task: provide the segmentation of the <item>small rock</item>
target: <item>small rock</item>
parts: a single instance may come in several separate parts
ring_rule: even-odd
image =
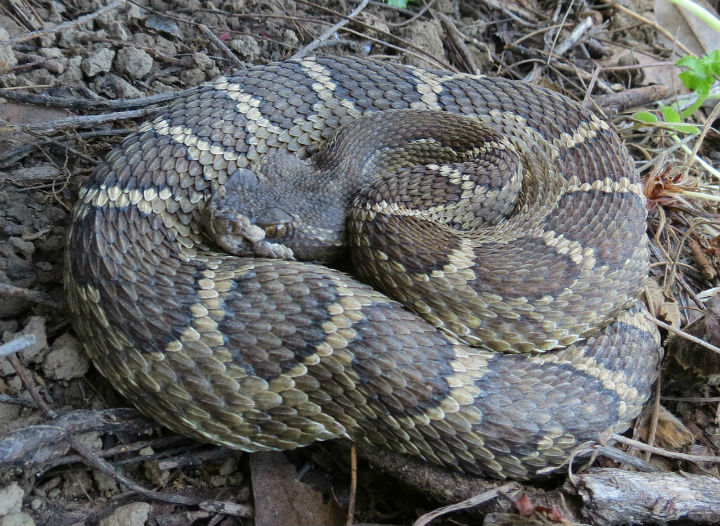
[[[205,81],[205,76],[201,69],[194,68],[181,71],[179,75],[180,80],[188,86],[195,86],[200,84]]]
[[[98,432],[87,432],[85,433],[81,433],[76,436],[77,440],[91,450],[98,451],[102,450],[103,442]]]
[[[214,475],[210,477],[210,484],[214,487],[219,488],[217,487],[222,487],[226,485],[228,480],[228,477],[218,475]]]
[[[81,377],[86,374],[89,368],[89,359],[82,350],[80,344],[69,333],[65,333],[54,342],[42,365],[43,371],[46,377],[56,380],[68,380]]]
[[[291,47],[289,48],[293,48],[299,43],[299,39],[297,35],[294,31],[290,29],[286,29],[283,33],[283,41]]]
[[[241,35],[231,41],[230,42],[230,48],[237,52],[242,59],[253,63],[261,53],[260,47],[255,39],[249,35]]]
[[[97,93],[101,95],[105,95],[111,98],[137,98],[143,96],[142,92],[124,79],[111,73],[105,75],[96,77],[97,80],[91,84],[91,88]]]
[[[0,428],[7,430],[11,429],[11,425],[20,417],[21,410],[21,406],[15,404],[5,403],[0,403]]]
[[[80,83],[83,79],[82,68],[81,70],[82,57],[78,56],[75,56],[68,59],[68,61],[65,72],[58,78],[59,83],[66,86],[73,85]]]
[[[0,46],[0,72],[3,72],[9,70],[17,64],[17,60],[15,56],[11,46],[6,45],[4,46]],[[4,28],[0,27],[0,41],[4,41],[10,39],[8,32]]]
[[[155,45],[154,49],[168,57],[174,57],[178,53],[177,48],[174,43],[160,35],[155,35]]]
[[[32,242],[24,240],[18,237],[10,237],[8,241],[14,248],[28,258],[31,258],[35,250],[35,246]]]
[[[71,49],[76,46],[81,46],[82,39],[86,36],[85,32],[80,31],[73,29],[68,30],[60,32],[58,36],[57,43],[61,48],[67,49]]]
[[[17,513],[9,515],[0,518],[0,526],[35,526],[35,522],[29,514],[25,513]]]
[[[43,497],[47,496],[50,492],[54,490],[59,486],[62,481],[62,477],[57,476],[50,479],[46,482],[40,485],[35,487],[34,492],[37,496]]]
[[[143,463],[143,471],[145,476],[156,486],[161,487],[165,487],[169,481],[170,475],[170,471],[160,469],[158,461],[149,461]]]
[[[124,47],[118,51],[115,60],[115,67],[122,73],[126,73],[131,77],[137,79],[141,79],[151,71],[153,64],[153,59],[148,53],[141,49],[133,47]]]
[[[154,81],[151,86],[154,91],[158,93],[163,93],[175,91],[173,87],[158,81]]]
[[[123,24],[117,21],[108,25],[107,29],[110,36],[118,40],[126,41],[130,38],[130,34]]]
[[[152,35],[145,33],[141,32],[137,32],[132,35],[132,39],[135,44],[139,46],[151,49],[155,48],[155,39]]]
[[[62,488],[64,495],[68,497],[77,497],[86,495],[91,491],[93,482],[88,472],[86,471],[78,471],[76,472],[71,472],[64,476],[64,480]]]
[[[25,73],[18,75],[18,78],[23,80],[28,86],[47,85],[54,85],[56,77],[48,70],[44,68],[37,68]]]
[[[0,516],[15,513],[19,513],[22,507],[22,501],[25,491],[15,482],[13,482],[8,485],[0,489]]]
[[[147,520],[151,509],[150,504],[142,502],[135,502],[117,508],[111,515],[100,521],[100,526],[144,526]]]
[[[81,67],[86,76],[93,77],[99,73],[110,71],[115,53],[114,51],[108,48],[103,48],[92,54],[83,60]]]
[[[42,66],[49,72],[56,75],[62,74],[65,70],[67,62],[67,60],[54,59],[50,58],[45,60]]]
[[[115,491],[117,488],[117,484],[113,477],[101,471],[97,470],[93,470],[92,475],[98,490],[98,491],[102,492]]]
[[[158,15],[153,14],[153,15],[148,16],[145,22],[146,27],[165,34],[179,38],[182,37],[178,24],[173,19]]]
[[[63,52],[60,48],[54,47],[49,48],[43,48],[39,49],[40,55],[47,58],[64,58]]]
[[[210,69],[215,66],[214,60],[204,53],[200,52],[195,52],[192,57],[195,65],[200,69],[204,71]]]
[[[239,463],[239,459],[237,455],[232,455],[226,459],[220,467],[218,471],[219,475],[226,476],[231,474],[236,471]]]

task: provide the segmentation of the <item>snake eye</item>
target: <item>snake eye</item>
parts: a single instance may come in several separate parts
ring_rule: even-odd
[[[273,239],[282,237],[287,234],[288,230],[288,225],[283,223],[277,224],[272,224],[264,226],[263,229],[264,229],[266,238]]]

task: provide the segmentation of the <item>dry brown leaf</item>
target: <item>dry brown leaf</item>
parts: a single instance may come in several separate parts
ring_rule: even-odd
[[[656,0],[654,9],[656,22],[665,28],[694,53],[698,56],[702,56],[715,49],[720,48],[720,35],[704,22],[687,11],[666,0]],[[717,14],[711,5],[707,4],[704,0],[694,0],[699,4],[717,16]],[[668,47],[673,47],[671,43],[667,43]],[[660,35],[661,41],[665,39]]]

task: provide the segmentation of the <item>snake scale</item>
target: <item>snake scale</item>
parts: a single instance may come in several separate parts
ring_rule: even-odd
[[[523,480],[564,463],[577,445],[627,428],[650,394],[660,356],[658,334],[636,299],[649,269],[644,193],[626,150],[614,131],[591,111],[555,93],[523,83],[352,58],[323,57],[263,65],[216,80],[175,101],[114,150],[81,188],[68,234],[65,282],[76,331],[100,372],[142,412],[174,430],[197,439],[248,451],[291,448],[338,437],[350,438],[471,474]],[[354,270],[382,293],[340,271],[300,259],[329,260],[341,250],[350,239]]]

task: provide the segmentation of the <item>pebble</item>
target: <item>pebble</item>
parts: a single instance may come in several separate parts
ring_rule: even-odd
[[[192,56],[194,64],[200,69],[204,71],[213,68],[215,64],[214,60],[204,53],[200,52],[195,52]]]
[[[120,77],[111,73],[109,73],[101,77],[97,77],[97,80],[91,84],[91,88],[98,94],[107,96],[114,99],[121,98],[138,98],[143,96],[143,93],[127,81]]]
[[[195,86],[200,84],[205,81],[205,75],[200,69],[194,68],[181,71],[179,75],[180,80],[187,86]]]
[[[86,76],[93,77],[100,73],[110,71],[115,53],[114,51],[108,48],[103,48],[92,54],[83,60],[81,65],[82,69]]]
[[[147,520],[151,509],[150,504],[142,502],[135,502],[117,508],[111,515],[100,521],[100,526],[144,526]]]
[[[19,513],[22,507],[22,501],[24,494],[24,490],[15,482],[13,482],[8,485],[0,489],[0,516]]]
[[[58,78],[58,82],[62,85],[75,85],[81,83],[83,79],[82,68],[81,70],[82,57],[78,56],[69,57],[66,68],[63,74]]]
[[[140,79],[146,76],[151,70],[154,62],[152,57],[145,51],[135,47],[130,46],[120,49],[117,53],[115,59],[115,66],[118,71],[126,74],[135,79]]]
[[[239,56],[244,60],[251,62],[255,61],[261,54],[261,48],[255,39],[249,35],[241,35],[231,41],[230,42],[230,48],[238,53]]]
[[[92,476],[95,482],[96,488],[101,492],[113,491],[117,490],[118,486],[113,477],[101,471],[97,470],[92,470]]]
[[[17,513],[9,515],[0,518],[0,526],[35,526],[35,523],[31,516],[26,513]]]
[[[48,378],[56,380],[69,380],[84,376],[88,370],[90,365],[88,356],[83,352],[79,343],[71,334],[65,333],[56,339],[52,346],[43,363],[42,367],[44,375]]]

